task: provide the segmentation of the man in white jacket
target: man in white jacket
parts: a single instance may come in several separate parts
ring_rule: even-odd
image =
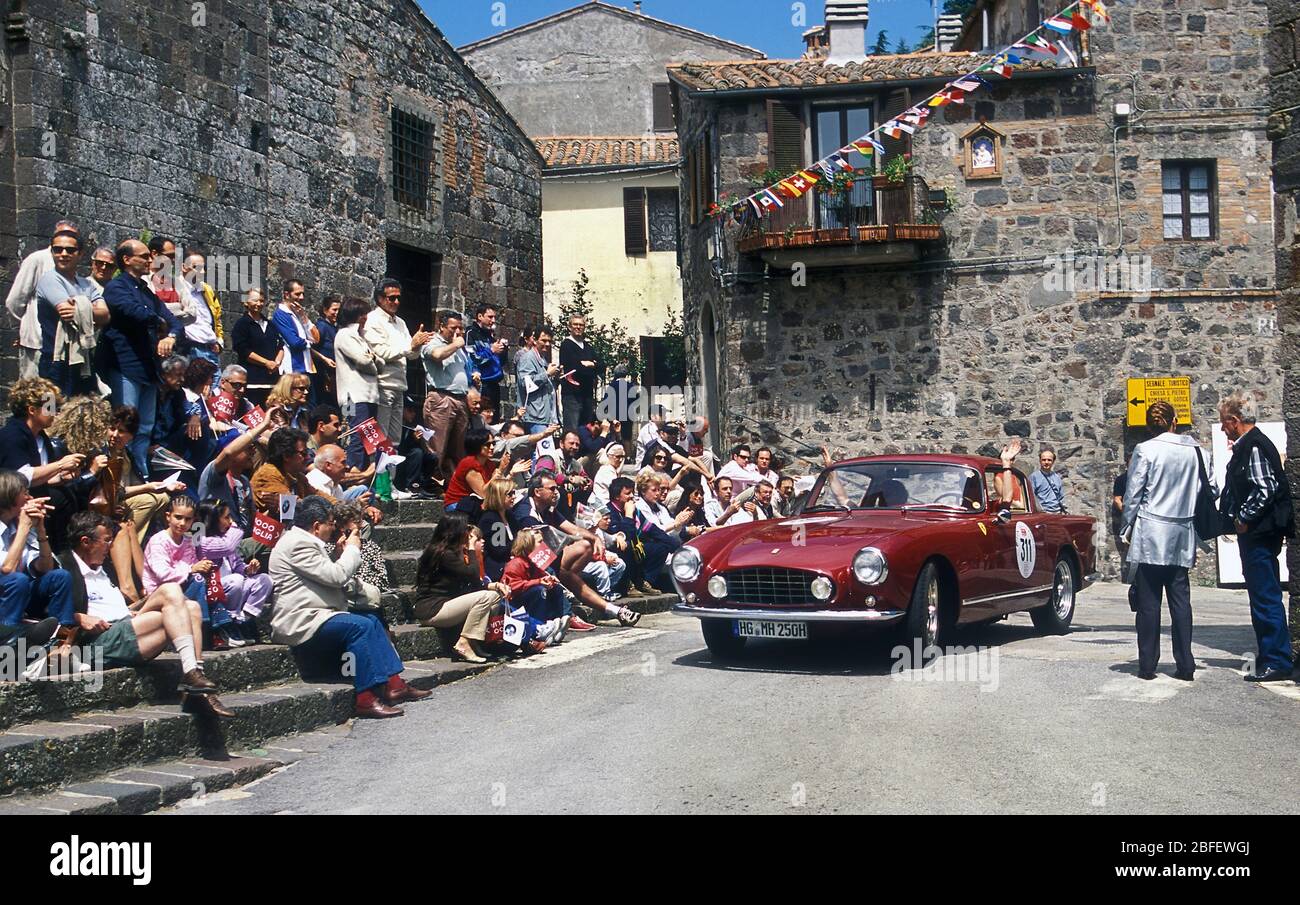
[[[275,642],[289,645],[309,661],[336,669],[341,662],[345,665],[344,673],[352,675],[356,692],[355,716],[359,718],[391,718],[405,713],[394,705],[427,697],[431,692],[414,689],[399,677],[404,667],[377,615],[348,612],[349,601],[343,589],[361,564],[361,537],[356,527],[348,534],[337,562],[331,556],[337,526],[332,506],[321,497],[310,496],[298,501],[292,528],[279,539],[270,558],[269,572],[277,594],[272,617],[272,634]]]
[[[376,421],[395,447],[401,440],[403,400],[408,388],[407,363],[419,356],[422,348],[433,336],[422,324],[413,336],[398,313],[401,304],[402,286],[397,280],[387,278],[380,281],[375,293],[376,309],[367,316],[361,335],[372,349],[379,364],[378,384],[379,394]]]
[[[54,261],[49,245],[26,256],[21,264],[5,303],[6,307],[20,324],[19,339],[19,379],[38,377],[42,337],[40,326],[37,317],[37,307],[34,303],[37,283],[45,274],[54,269]],[[74,222],[69,220],[60,220],[55,225],[52,237],[62,235],[74,237],[80,242],[80,229]]]

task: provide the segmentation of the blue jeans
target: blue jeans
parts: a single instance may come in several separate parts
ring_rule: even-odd
[[[531,617],[542,623],[564,615],[571,609],[561,588],[558,585],[549,589],[539,586],[531,588],[519,595],[513,596],[511,602],[516,606],[523,606]]]
[[[368,458],[360,432],[354,432],[349,436],[346,460],[346,464],[351,468],[358,470],[364,470],[367,464]],[[359,402],[354,404],[355,414],[349,421],[349,428],[354,428],[359,424],[377,415],[378,407],[376,403]]]
[[[195,575],[182,586],[184,596],[196,602],[200,608],[202,622],[209,625],[214,630],[222,628],[233,621],[229,612],[224,606],[210,607],[206,599],[206,582],[201,576]]]
[[[17,625],[26,616],[56,618],[61,626],[75,626],[76,622],[69,572],[56,567],[38,578],[33,578],[25,573],[16,572],[0,576],[0,625],[7,626]]]
[[[352,661],[344,672],[352,675],[355,691],[362,692],[386,683],[389,678],[402,672],[403,665],[378,617],[368,614],[341,613],[329,618],[310,639],[296,648],[301,654],[331,673],[337,673],[344,651],[352,655]]]
[[[613,590],[621,581],[626,571],[626,563],[620,559],[617,563],[612,565],[602,562],[592,561],[583,570],[584,579],[591,583],[603,598],[608,599],[619,596]]]
[[[1293,659],[1287,611],[1282,595],[1278,557],[1281,549],[1281,539],[1274,542],[1261,542],[1238,535],[1239,546],[1244,576],[1248,591],[1252,624],[1256,634],[1258,650],[1257,672],[1262,673],[1271,670],[1292,670]]]
[[[139,383],[129,380],[118,370],[110,369],[103,376],[110,390],[112,406],[130,405],[138,410],[140,421],[138,430],[127,449],[138,474],[145,479],[149,478],[148,451],[155,425],[158,391],[154,383]]]

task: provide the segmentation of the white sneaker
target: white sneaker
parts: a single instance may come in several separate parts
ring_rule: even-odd
[[[407,500],[412,498],[413,494],[409,492],[395,489],[390,490],[392,500]]]
[[[557,645],[563,641],[567,633],[569,617],[562,616],[552,621],[556,626],[554,636],[550,642]]]
[[[552,638],[555,633],[556,627],[553,620],[542,624],[537,627],[535,633],[535,639],[545,642],[550,643]]]

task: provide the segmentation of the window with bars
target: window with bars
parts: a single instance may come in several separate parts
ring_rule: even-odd
[[[637,188],[624,188],[623,193],[626,255],[641,256],[649,252],[676,251],[678,247],[678,190],[674,188]]]
[[[392,110],[392,177],[393,197],[396,202],[426,212],[430,209],[430,186],[433,170],[434,129],[432,123],[395,106]]]
[[[1167,240],[1206,240],[1215,238],[1217,231],[1217,179],[1215,160],[1171,160],[1162,163],[1163,237]]]

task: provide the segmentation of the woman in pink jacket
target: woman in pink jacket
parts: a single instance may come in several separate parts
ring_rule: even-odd
[[[212,640],[211,649],[220,650],[243,645],[243,641],[232,636],[228,629],[232,619],[224,607],[216,607],[210,611],[207,600],[207,586],[205,578],[215,567],[211,560],[199,560],[189,531],[195,517],[195,503],[189,498],[180,494],[173,498],[166,513],[166,530],[153,535],[144,549],[144,568],[142,576],[142,586],[146,596],[161,584],[172,582],[180,584],[187,598],[194,600],[199,604],[205,625],[211,629]]]

